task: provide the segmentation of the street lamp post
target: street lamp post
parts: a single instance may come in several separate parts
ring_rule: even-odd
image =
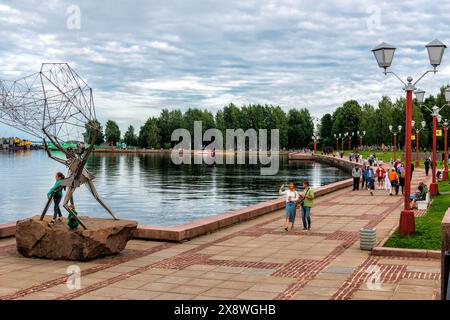
[[[338,137],[335,133],[334,136],[336,139],[336,152],[339,152],[339,146],[338,148],[339,140],[339,135]]]
[[[316,155],[317,151],[317,143],[319,139],[319,136],[315,134],[312,137],[312,139],[314,143],[314,155]]]
[[[344,153],[344,142],[345,138],[347,135],[348,134],[344,134],[343,138],[342,136],[341,145],[341,152]],[[338,135],[341,137],[341,134]]]
[[[348,133],[349,141],[349,151],[350,153],[352,149],[351,148],[352,137],[354,136],[354,132],[350,132],[352,133]]]
[[[443,124],[444,134],[444,169],[442,175],[442,179],[443,181],[447,181],[449,179],[448,172],[448,144],[447,140],[448,134],[448,129],[449,123],[447,119],[445,119]]]
[[[387,75],[388,73],[394,75],[403,85],[406,92],[406,116],[405,123],[406,127],[405,138],[405,150],[406,156],[405,160],[406,170],[404,194],[404,208],[401,213],[399,224],[399,235],[407,235],[415,232],[415,227],[414,212],[410,206],[411,178],[411,146],[412,104],[413,92],[417,83],[427,74],[431,72],[435,73],[437,72],[437,68],[441,63],[444,51],[446,47],[443,43],[438,40],[435,40],[426,45],[430,62],[434,69],[427,71],[413,83],[413,78],[409,76],[406,83],[392,71],[388,72],[387,70],[391,65],[396,48],[383,42],[372,50],[375,57],[380,68],[384,68],[384,74]]]
[[[417,168],[421,167],[420,166],[419,152],[420,144],[419,140],[420,136],[419,134],[421,130],[423,130],[426,126],[426,122],[424,121],[421,122],[421,128],[415,128],[415,122],[413,119],[412,124],[413,129],[415,129],[415,134],[416,150],[416,154],[415,167]]]
[[[361,131],[357,131],[357,135],[359,136],[360,140],[360,150],[362,150],[363,142],[362,144],[363,140],[364,135],[365,137],[366,131],[362,131],[362,133],[359,132]]]
[[[430,186],[430,195],[434,196],[439,193],[439,189],[438,185],[436,181],[437,147],[437,138],[436,133],[437,127],[437,123],[441,121],[442,117],[439,113],[450,101],[450,94],[448,86],[445,92],[445,98],[447,103],[440,108],[437,106],[433,106],[431,109],[425,106],[428,111],[430,111],[433,119],[432,126],[432,182]],[[417,90],[416,94],[418,102],[422,105],[424,100],[424,96],[425,92],[422,90]]]
[[[432,110],[433,123],[432,134],[432,182],[430,186],[430,195],[434,196],[438,194],[439,190],[438,189],[438,185],[436,181],[436,172],[437,150],[437,140],[436,133],[439,114],[439,107],[433,105]]]
[[[402,129],[402,127],[400,124],[398,127],[398,131],[393,131],[393,126],[391,125],[389,125],[389,129],[392,134],[393,132],[394,146],[394,161],[398,160],[397,159],[396,154],[397,144],[397,140],[396,138],[398,133],[400,133]]]

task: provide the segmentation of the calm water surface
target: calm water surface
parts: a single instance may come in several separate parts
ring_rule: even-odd
[[[260,168],[256,165],[186,165],[178,166],[171,163],[169,155],[93,154],[87,164],[87,168],[97,177],[94,181],[99,193],[120,218],[136,220],[140,223],[148,225],[170,226],[221,213],[279,197],[278,190],[280,184],[292,179],[299,183],[304,179],[308,179],[314,188],[347,178],[347,174],[336,168],[312,162],[288,161],[286,157],[281,157],[279,174],[275,176],[260,176]],[[57,171],[67,172],[65,167],[48,158],[44,151],[25,151],[16,153],[0,151],[0,223],[10,222],[40,213],[45,204],[47,192],[54,182],[53,174]],[[110,217],[88,192],[87,187],[83,186],[75,192],[75,201],[79,214],[100,217]]]

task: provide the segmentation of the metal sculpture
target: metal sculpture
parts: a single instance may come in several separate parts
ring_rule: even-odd
[[[0,122],[32,135],[42,140],[47,153],[50,158],[68,167],[68,173],[65,179],[61,181],[60,187],[66,189],[66,193],[63,203],[64,208],[76,219],[83,228],[88,229],[72,210],[75,206],[73,196],[76,189],[85,184],[93,196],[106,211],[116,220],[118,219],[111,209],[105,204],[98,194],[93,183],[94,177],[85,167],[88,158],[93,150],[95,141],[101,129],[96,118],[92,90],[80,76],[66,63],[43,63],[39,72],[15,81],[0,81]],[[63,148],[62,143],[72,141],[83,141],[84,130],[92,132],[90,139],[90,146],[86,147],[83,142],[78,142],[76,148]],[[66,160],[52,155],[47,143],[47,139],[60,151],[65,155]],[[41,215],[42,221],[52,201],[52,195],[48,200]]]

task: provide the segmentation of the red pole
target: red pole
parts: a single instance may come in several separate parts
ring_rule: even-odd
[[[394,160],[396,160],[397,159],[396,154],[396,133],[394,133]]]
[[[351,136],[349,136],[349,153],[351,150]]]
[[[416,156],[415,167],[418,168],[420,167],[419,152],[419,145],[420,147],[419,140],[419,132],[420,131],[416,130]]]
[[[338,146],[338,142],[339,138],[337,138],[336,141],[336,152],[339,152]]]
[[[316,154],[317,150],[317,144],[315,140],[314,145],[314,154]]]
[[[432,182],[430,186],[430,196],[434,196],[438,194],[438,186],[436,182],[436,170],[437,150],[436,152],[437,144],[436,130],[437,128],[437,116],[435,115],[434,114],[433,118],[432,147],[433,147],[432,160]]]
[[[341,151],[344,152],[344,138],[342,138],[341,147]]]
[[[448,144],[447,140],[448,128],[448,123],[444,124],[444,168],[442,178],[442,180],[447,181],[449,177],[448,176]]]
[[[405,125],[406,123],[405,134],[405,173],[404,204],[404,208],[401,213],[400,217],[399,228],[399,235],[407,235],[411,234],[415,232],[415,224],[414,211],[410,207],[411,179],[411,142],[412,120],[412,101],[413,87],[411,83],[406,90],[406,118]]]

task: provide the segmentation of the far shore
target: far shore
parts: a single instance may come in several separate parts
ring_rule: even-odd
[[[100,153],[118,153],[141,154],[170,154],[172,151],[172,149],[132,149],[110,148],[96,148],[93,152]],[[216,150],[215,153],[220,155],[220,154],[224,155],[231,154],[258,154],[258,151],[224,151]],[[194,154],[208,154],[208,151],[198,150],[185,150]],[[279,151],[279,155],[287,155],[295,151]]]

